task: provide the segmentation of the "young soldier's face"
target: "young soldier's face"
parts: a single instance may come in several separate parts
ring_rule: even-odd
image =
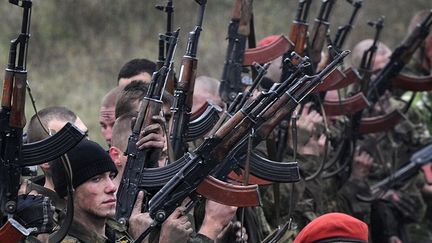
[[[85,214],[96,217],[101,218],[105,218],[110,217],[115,215],[116,202],[116,198],[115,193],[117,188],[113,181],[115,174],[112,172],[106,172],[90,179],[77,187],[74,193],[74,205],[75,213]]]

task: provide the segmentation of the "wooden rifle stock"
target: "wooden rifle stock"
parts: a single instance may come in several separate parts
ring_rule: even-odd
[[[317,66],[321,59],[321,54],[328,31],[330,25],[329,20],[330,15],[334,5],[334,0],[322,0],[321,8],[320,9],[319,14],[315,20],[314,25],[312,31],[312,36],[310,45],[308,45],[307,50],[308,55],[311,61],[312,67],[315,71],[317,68]]]
[[[10,110],[11,106],[12,95],[13,87],[14,72],[11,70],[6,69],[5,76],[3,84],[2,101],[2,109],[5,109]]]
[[[335,100],[324,100],[323,105],[326,115],[331,116],[336,116],[352,114],[362,110],[368,107],[370,105],[369,104],[365,96],[361,92],[342,100],[337,99]]]
[[[25,72],[15,73],[14,78],[14,85],[12,99],[12,105],[10,115],[10,126],[13,128],[18,128],[23,129],[26,123],[25,112],[25,103],[26,91],[27,79],[27,75],[26,70]]]
[[[428,91],[432,90],[432,75],[428,76],[417,76],[400,73],[399,75],[392,79],[391,80],[391,84],[392,88],[396,88],[404,90],[415,91]]]
[[[360,134],[366,134],[371,133],[382,132],[392,128],[400,122],[400,121],[403,117],[400,112],[401,111],[395,110],[380,116],[362,118],[361,121],[359,129]]]
[[[307,16],[309,11],[310,3],[311,5],[311,0],[299,0],[299,3],[297,11],[296,17],[291,26],[291,31],[290,29],[289,37],[290,41],[294,43],[294,51],[301,56],[304,56],[304,53],[306,41],[308,30]]]
[[[249,66],[256,62],[261,64],[266,63],[277,58],[277,57],[281,56],[289,50],[295,45],[283,35],[280,35],[279,37],[268,45],[259,47],[246,49],[244,55],[243,66]]]
[[[202,24],[204,16],[206,1],[197,2],[201,5],[200,6],[196,25],[193,31],[189,33],[187,48],[186,53],[183,57],[180,72],[180,78],[176,86],[174,93],[175,101],[171,109],[173,116],[173,120],[170,135],[170,142],[172,150],[172,154],[170,154],[170,160],[173,161],[181,157],[188,149],[186,141],[188,136],[189,124],[193,102],[193,95],[198,61],[196,57],[197,53],[199,38],[202,28]]]

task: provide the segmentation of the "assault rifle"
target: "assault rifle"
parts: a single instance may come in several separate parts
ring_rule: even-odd
[[[241,81],[242,81],[241,75],[243,67],[242,67],[246,46],[246,42],[250,31],[249,27],[252,11],[252,0],[235,0],[232,13],[231,20],[228,27],[228,44],[219,91],[219,93],[223,101],[228,104],[232,102],[238,93],[243,91],[244,87]]]
[[[27,82],[27,69],[26,71],[28,41],[29,37],[30,21],[32,2],[31,0],[9,0],[9,2],[23,8],[23,13],[21,31],[18,37],[11,41],[8,64],[6,69],[1,103],[0,120],[0,208],[3,215],[11,218],[17,212],[18,190],[20,186],[20,177],[24,167],[39,164],[56,159],[74,147],[80,140],[84,138],[84,134],[69,123],[53,136],[39,142],[28,144],[23,144],[23,129],[26,123],[25,114],[25,101]],[[1,231],[6,238],[0,238],[0,241],[6,241],[14,232],[7,230],[17,228],[13,221],[9,221]],[[25,232],[20,230],[21,233]]]
[[[385,191],[389,189],[402,186],[405,181],[410,178],[416,175],[423,166],[432,162],[432,144],[429,144],[413,154],[411,157],[409,162],[387,177],[379,182],[371,186],[371,191],[373,196],[376,196]]]
[[[308,28],[307,18],[311,2],[311,0],[299,0],[299,3],[295,19],[292,24],[291,26],[291,30],[289,35],[289,39],[294,43],[294,51],[301,56],[304,56],[304,52],[306,41],[307,36]]]
[[[335,36],[335,40],[331,42],[332,46],[334,46],[336,50],[340,50],[345,42],[348,35],[351,31],[352,30],[354,21],[359,11],[362,6],[362,0],[346,0],[351,4],[352,4],[354,8],[350,18],[348,22],[348,24],[338,27],[338,29]]]
[[[195,0],[200,6],[196,27],[189,35],[186,53],[183,57],[180,72],[180,78],[175,89],[174,94],[175,101],[171,109],[173,116],[172,129],[170,135],[170,143],[173,153],[170,159],[173,161],[179,159],[184,153],[188,151],[187,147],[188,127],[190,119],[193,100],[193,93],[196,75],[196,72],[198,61],[196,57],[200,33],[202,29],[202,25],[206,3],[206,0]]]
[[[274,99],[269,99],[268,96],[262,93],[248,105],[244,107],[219,128],[212,137],[207,138],[194,152],[189,154],[190,159],[186,164],[149,202],[149,212],[154,221],[150,227],[142,235],[148,234],[154,227],[162,223],[181,203],[186,197],[190,196],[207,175],[212,172],[217,165],[225,158],[236,145],[247,137],[249,130],[259,127],[265,120],[259,116],[265,113],[274,106]],[[321,80],[322,76],[311,77],[302,78],[290,87],[284,96],[288,99],[290,107],[296,106]],[[326,72],[335,68],[340,61],[350,52],[344,51],[331,67]]]
[[[328,34],[327,41],[329,45],[333,46],[335,50],[341,50],[344,44],[349,33],[351,32],[355,18],[357,15],[359,10],[362,6],[362,0],[346,0],[355,7],[350,18],[348,24],[341,26],[339,26],[333,42]],[[335,79],[334,78],[332,82],[324,83],[317,87],[314,92],[321,92],[329,90],[334,90],[342,88],[347,86],[353,83],[361,81],[358,72],[352,68],[348,68],[343,71],[345,77],[341,78]],[[330,54],[329,62],[332,58]],[[341,101],[341,106],[343,103]]]
[[[166,31],[164,35],[169,36],[173,35],[173,30],[174,10],[173,0],[167,0],[167,2],[165,6],[161,5],[156,5],[155,8],[166,13]],[[158,54],[158,59],[156,63],[157,70],[159,70],[164,64],[168,54],[169,50],[169,44],[159,38],[158,47],[159,45]],[[175,75],[174,70],[172,70],[169,75],[166,86],[166,90],[173,95],[173,91],[175,86]]]
[[[308,55],[311,61],[312,69],[316,72],[317,66],[321,59],[321,52],[323,48],[326,37],[328,34],[328,30],[330,25],[329,20],[330,15],[334,5],[335,0],[322,0],[321,9],[320,7],[319,13],[316,19],[313,27],[312,34],[311,43],[308,45],[307,50]]]
[[[390,60],[384,68],[380,71],[375,79],[371,81],[367,94],[367,97],[370,102],[374,104],[384,92],[385,90],[389,88],[390,84],[389,80],[397,76],[403,68],[410,60],[412,56],[417,49],[428,35],[432,24],[432,11],[431,9],[429,15],[419,24],[416,27],[406,38],[395,50],[390,57]]]
[[[126,153],[128,156],[123,176],[117,194],[118,202],[116,208],[116,218],[120,224],[126,225],[132,211],[134,203],[139,191],[139,185],[143,169],[147,167],[156,167],[158,154],[155,156],[158,151],[151,149],[140,150],[136,145],[140,138],[141,129],[152,124],[152,117],[160,114],[162,106],[162,95],[170,72],[173,64],[172,60],[174,56],[179,30],[177,30],[171,36],[161,35],[159,36],[169,44],[167,56],[163,67],[153,74],[148,92],[141,102],[137,118],[128,141]]]

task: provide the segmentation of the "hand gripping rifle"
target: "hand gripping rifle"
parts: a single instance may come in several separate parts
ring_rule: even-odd
[[[317,86],[320,82],[327,82],[332,73],[336,68],[344,57],[349,53],[344,51],[340,56],[325,69],[317,75],[311,76],[306,76],[298,81],[294,81],[303,75],[304,69],[308,69],[308,64],[305,62],[304,67],[290,68],[296,71],[286,80],[267,93],[269,100],[278,98],[275,102],[260,118],[266,121],[258,128],[253,139],[253,147],[262,141],[266,139],[271,132],[281,121],[285,117],[289,116],[295,107],[290,101],[290,94],[301,84],[310,80],[314,80],[314,82],[309,82],[315,84],[311,90]],[[269,181],[290,183],[299,179],[297,162],[286,163],[282,163],[270,160],[252,152],[250,159],[250,173],[258,178],[262,184],[268,184]],[[222,167],[215,174],[216,178],[225,179],[227,175],[231,178],[236,180],[240,179],[239,177],[228,173],[233,170],[239,174],[239,168],[245,168],[246,149],[247,145],[246,141],[241,141],[239,145],[234,149],[230,155],[226,157]],[[304,65],[300,63],[299,65]]]
[[[11,41],[8,64],[6,69],[2,95],[0,117],[0,205],[2,214],[11,217],[16,213],[17,207],[18,190],[20,185],[20,177],[23,167],[33,165],[39,164],[56,159],[71,149],[84,137],[83,133],[69,123],[53,136],[39,142],[23,145],[23,129],[26,123],[25,116],[25,100],[27,81],[27,72],[26,68],[28,40],[30,36],[30,23],[32,0],[9,0],[9,2],[23,8],[23,15],[21,28],[21,32],[17,38]],[[0,238],[1,242],[5,238]]]
[[[261,94],[260,96],[245,108],[243,108],[227,121],[221,128],[216,131],[215,135],[205,140],[203,144],[192,153],[188,153],[182,158],[184,166],[164,185],[149,202],[149,210],[150,214],[154,219],[152,226],[147,229],[138,239],[143,239],[153,228],[162,223],[183,200],[188,196],[193,195],[194,190],[200,188],[204,179],[208,174],[212,172],[219,163],[228,153],[228,157],[233,157],[229,151],[234,147],[234,151],[238,151],[237,147],[243,144],[235,146],[240,141],[246,139],[249,129],[260,126],[266,119],[258,118],[260,114],[266,114],[267,107],[271,108],[277,104],[274,102],[273,97]],[[321,80],[325,73],[336,68],[336,63],[340,63],[343,58],[348,54],[348,51],[341,53],[340,58],[334,61],[333,65],[323,72],[321,76],[308,77],[298,82],[283,94],[284,102],[278,102],[278,107],[271,109],[274,111],[287,103],[287,100],[295,103],[300,102]],[[168,166],[178,166],[179,161]],[[267,114],[267,119],[272,114]],[[295,107],[295,104],[289,107]],[[297,178],[298,176],[298,167],[297,169]]]
[[[268,109],[274,105],[274,99],[268,99],[266,95],[262,94],[248,105],[240,110],[218,129],[213,136],[206,139],[193,153],[189,153],[190,158],[186,165],[149,201],[149,212],[154,221],[151,227],[142,234],[147,235],[151,229],[160,224],[178,207],[185,198],[191,195],[208,174],[212,172],[219,162],[223,160],[238,143],[246,138],[250,129],[258,128],[264,121],[260,118],[260,114],[264,114]],[[315,77],[311,79],[301,79],[305,82],[299,82],[286,93],[290,100],[295,103],[299,102],[321,81],[320,77]],[[345,52],[341,56],[346,56],[349,52]]]
[[[175,89],[174,94],[175,101],[171,110],[173,114],[173,118],[172,129],[170,135],[170,142],[173,153],[170,159],[173,161],[179,159],[184,153],[188,151],[187,147],[188,127],[190,119],[193,100],[193,93],[196,75],[198,61],[196,57],[200,33],[202,29],[202,25],[206,3],[206,0],[195,0],[200,6],[198,18],[195,28],[189,35],[186,53],[183,57],[180,72],[180,78]]]
[[[228,104],[232,102],[236,97],[237,93],[242,92],[244,88],[242,82],[241,76],[243,65],[242,67],[246,46],[246,42],[250,31],[249,27],[252,11],[252,0],[235,0],[233,8],[231,20],[228,27],[228,43],[226,55],[223,70],[219,91],[219,93],[223,101]]]
[[[126,225],[132,211],[134,203],[139,191],[139,185],[143,169],[147,167],[156,167],[158,156],[154,155],[158,152],[153,149],[149,149],[139,150],[136,144],[140,138],[141,130],[152,123],[152,117],[160,114],[162,106],[162,96],[168,76],[173,64],[172,60],[174,56],[179,30],[177,30],[171,36],[159,35],[164,41],[168,42],[169,46],[167,56],[164,65],[157,72],[153,73],[151,83],[147,94],[141,102],[137,118],[128,141],[126,153],[128,156],[124,172],[117,194],[118,202],[116,208],[116,218],[120,224]]]
[[[267,138],[273,129],[286,117],[291,115],[298,103],[299,103],[320,83],[341,64],[342,60],[349,54],[349,51],[344,51],[339,55],[325,68],[318,74],[311,76],[306,75],[288,86],[288,90],[281,95],[267,111],[263,113],[260,117],[263,121],[256,131],[253,140],[253,146],[255,146]],[[292,163],[279,163],[261,159],[258,155],[254,155],[251,160],[250,169],[251,173],[263,179],[278,182],[292,182],[293,176]],[[247,144],[243,141],[240,145],[236,148],[237,152],[226,158],[227,161],[236,162],[237,166],[244,168],[244,161]],[[299,92],[302,96],[293,96],[293,94]],[[268,173],[269,171],[279,171],[275,173]],[[234,163],[231,169],[236,168]],[[289,78],[286,82],[290,83]],[[295,73],[291,75],[296,75]]]

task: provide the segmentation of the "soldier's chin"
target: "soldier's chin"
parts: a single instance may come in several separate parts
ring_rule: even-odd
[[[113,209],[108,211],[107,216],[108,217],[115,217],[115,206]]]

